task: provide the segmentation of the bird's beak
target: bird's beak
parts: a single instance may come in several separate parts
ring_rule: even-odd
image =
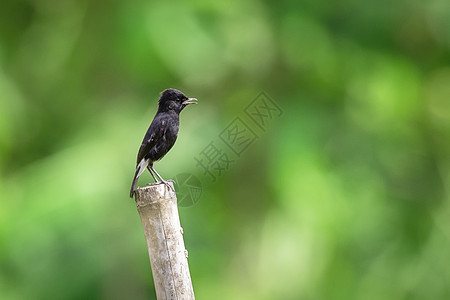
[[[191,104],[197,104],[197,101],[199,101],[195,98],[188,98],[188,100],[184,101],[182,104],[186,105]]]

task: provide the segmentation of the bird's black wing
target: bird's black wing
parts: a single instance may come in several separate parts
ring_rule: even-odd
[[[149,128],[143,140],[138,153],[137,160],[137,166],[140,162],[163,136],[164,132],[164,121],[157,117],[156,116]]]

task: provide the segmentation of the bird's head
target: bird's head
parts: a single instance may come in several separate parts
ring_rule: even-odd
[[[172,88],[170,88],[163,91],[159,100],[159,107],[158,111],[174,111],[180,113],[187,105],[192,104],[197,104],[197,99],[193,98],[189,98],[180,91]]]

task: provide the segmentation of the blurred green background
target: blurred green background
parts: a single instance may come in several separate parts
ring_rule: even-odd
[[[201,1],[48,1],[5,0],[0,3],[0,299],[155,299],[155,295],[144,236],[134,201],[128,198],[138,147],[156,111],[159,92],[168,87],[178,88],[201,103],[182,112],[180,136],[174,148],[155,168],[167,179],[181,172],[193,173],[203,182],[202,198],[193,206],[179,207],[196,299],[450,299],[450,4],[449,0],[401,1]],[[254,127],[258,138],[213,184],[195,164],[194,159],[235,118],[245,116],[245,107],[263,90],[284,112],[263,130]],[[140,186],[152,181],[149,174],[142,175]]]

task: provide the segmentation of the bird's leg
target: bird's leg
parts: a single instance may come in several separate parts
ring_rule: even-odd
[[[153,167],[152,165],[151,167],[149,166],[151,169],[162,182],[164,182],[164,180],[159,174],[158,172],[157,174],[157,172]]]
[[[153,173],[151,169],[153,168],[149,165],[148,164],[147,168],[149,171],[151,175],[155,181],[156,182],[158,182],[158,180]]]
[[[162,183],[163,183],[173,191],[175,192],[174,188],[167,182],[169,181],[164,180],[157,172],[153,167],[154,166],[150,166],[150,169],[155,173],[157,177],[159,177]]]

